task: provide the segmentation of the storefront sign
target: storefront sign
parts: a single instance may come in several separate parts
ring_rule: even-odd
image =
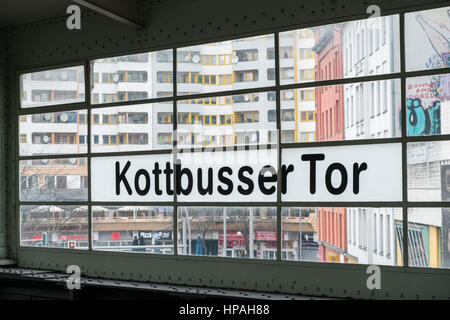
[[[88,239],[88,235],[58,235],[57,238],[58,240],[63,241],[81,241],[79,240],[87,241]]]
[[[264,241],[277,241],[277,233],[275,232],[260,231],[256,231],[255,234],[255,240]]]
[[[141,236],[145,239],[152,239],[154,238],[158,240],[172,240],[172,231],[139,231],[139,237],[141,237]]]
[[[121,239],[121,233],[119,232],[112,232],[111,237],[112,240],[117,241]]]

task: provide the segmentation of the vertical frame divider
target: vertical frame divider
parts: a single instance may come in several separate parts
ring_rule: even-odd
[[[92,199],[92,191],[91,184],[92,186],[91,175],[91,113],[91,64],[90,60],[85,60],[85,96],[87,111],[87,157],[88,179],[88,207],[87,211],[88,217],[88,250],[92,251],[93,230],[92,217],[92,207],[91,203]]]
[[[172,75],[173,83],[173,94],[172,107],[173,113],[172,118],[173,123],[172,142],[172,148],[173,178],[173,234],[173,245],[174,255],[177,256],[178,254],[178,216],[177,193],[177,185],[176,187],[177,179],[176,165],[178,149],[177,148],[177,141],[178,137],[177,130],[177,48],[173,48],[173,77]]]
[[[274,42],[275,64],[275,76],[276,98],[276,122],[277,142],[276,146],[277,152],[277,194],[277,220],[276,218],[277,226],[277,260],[281,260],[282,256],[282,251],[281,218],[281,209],[282,211],[281,202],[281,160],[281,113],[280,90],[280,72],[279,49],[279,32],[274,33]]]
[[[401,13],[399,16],[399,27],[400,49],[400,61],[401,83],[401,104],[401,122],[402,126],[401,128],[402,136],[401,134],[402,144],[402,205],[403,227],[403,236],[402,240],[403,252],[403,267],[406,268],[408,267],[408,197],[407,170],[407,132],[406,128],[407,124],[405,103],[406,99],[406,87],[405,64],[405,14]]]
[[[21,98],[20,100],[21,92],[20,75],[16,71],[14,81],[15,96],[12,100],[15,105],[13,109],[14,121],[13,127],[14,129],[13,131],[15,135],[13,138],[15,139],[14,144],[14,175],[16,182],[15,188],[14,205],[14,209],[15,233],[16,237],[15,238],[15,252],[17,255],[17,250],[21,245],[21,223],[20,219],[21,213],[20,199],[21,185],[21,177],[19,173],[20,165],[20,148],[19,144],[20,128],[19,120],[20,120],[19,110],[21,109]]]

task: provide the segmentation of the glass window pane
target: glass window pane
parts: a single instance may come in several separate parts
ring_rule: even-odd
[[[211,151],[191,152],[186,151],[178,153],[178,173],[177,178],[179,182],[177,187],[178,201],[185,202],[244,202],[248,201],[257,202],[276,202],[277,153],[275,148],[264,148],[244,150],[235,150],[231,148],[222,148]]]
[[[387,80],[318,87],[306,90],[302,89],[286,90],[280,92],[282,114],[293,110],[295,116],[293,120],[281,119],[281,139],[283,143],[298,142],[331,141],[382,138],[391,138],[401,136],[400,91],[400,83],[399,79]],[[311,139],[301,139],[308,134]],[[305,99],[309,94],[312,99]]]
[[[450,134],[450,122],[445,120],[450,109],[450,74],[444,75],[439,75],[410,78],[406,78],[407,98],[406,104],[407,120],[407,135],[412,136]]]
[[[148,99],[152,98],[172,96],[173,87],[172,60],[172,50],[167,50],[163,51],[142,53],[124,56],[100,59],[92,61],[91,74],[97,73],[102,75],[98,77],[102,82],[94,82],[91,91],[91,102],[94,104]],[[102,97],[101,101],[97,101],[96,96],[98,93]]]
[[[172,148],[172,142],[164,141],[160,138],[163,134],[171,137],[173,128],[172,121],[172,103],[155,103],[152,104],[128,105],[124,106],[92,109],[92,127],[91,131],[92,135],[92,152],[109,152],[132,151],[155,150]],[[96,143],[95,136],[104,136],[101,140]]]
[[[276,207],[178,207],[178,255],[217,256],[235,258],[266,259],[276,260],[277,245],[276,244],[277,238]]]
[[[87,201],[88,193],[86,179],[88,174],[86,158],[62,158],[60,159],[45,159],[25,160],[19,161],[20,197],[20,201]]]
[[[450,7],[446,7],[423,11],[409,13],[405,14],[405,41],[406,61],[406,70],[411,71],[427,69],[437,69],[450,67],[450,17],[449,13]]]
[[[30,247],[64,248],[88,250],[88,206],[71,206],[58,204],[57,206],[53,205],[25,205],[20,207],[20,245]]]
[[[92,221],[93,229],[92,233],[93,245],[93,250],[128,252],[135,252],[165,254],[173,254],[173,207],[131,206],[92,206]]]
[[[71,67],[48,70],[30,73],[20,75],[21,105],[22,108],[29,108],[43,106],[64,104],[81,102],[85,102],[85,92],[84,69],[83,65]]]
[[[178,63],[177,68],[178,94],[182,95],[218,91],[242,89],[275,85],[275,80],[273,74],[269,71],[274,69],[273,55],[266,55],[267,50],[274,47],[274,35],[267,35],[235,40],[182,48],[177,49]],[[222,58],[216,59],[216,57],[225,57],[223,61]]]
[[[319,208],[282,208],[282,260],[365,264],[389,265],[396,266],[402,265],[402,254],[400,248],[402,239],[397,235],[395,229],[402,226],[402,208],[337,208],[321,207]]]
[[[22,156],[60,154],[70,154],[83,153],[87,152],[87,145],[83,143],[84,136],[87,135],[87,122],[86,118],[87,114],[87,110],[77,110],[75,111],[69,111],[49,113],[26,115],[21,116],[19,120],[19,133],[24,139],[19,140],[19,154]]]
[[[450,190],[450,168],[448,164],[450,159],[450,141],[436,141],[432,142],[424,142],[408,143],[407,148],[408,188],[408,201],[450,201],[446,194],[447,190]]]
[[[215,103],[207,103],[205,106],[205,100],[195,99],[178,101],[178,117],[183,120],[178,122],[178,147],[212,146],[253,145],[260,144],[275,143],[275,141],[268,141],[268,131],[276,128],[276,114],[269,111],[275,110],[275,102],[267,99],[267,93],[249,93],[249,94],[229,96],[211,99]],[[223,115],[228,120],[224,122],[218,121]]]
[[[416,267],[439,268],[450,268],[450,208],[408,208],[408,248],[409,258],[408,260],[409,266]],[[450,192],[444,190],[446,200],[450,199]]]
[[[398,72],[400,63],[399,56],[399,17],[394,15],[348,22],[290,31],[280,33],[280,80],[281,84],[299,83],[312,81],[337,79],[357,77]],[[290,49],[283,53],[282,47]]]
[[[172,156],[169,152],[162,154],[152,154],[148,155],[93,157],[91,159],[91,191],[92,201],[111,202],[139,202],[146,201],[161,202],[173,201],[173,165]]]

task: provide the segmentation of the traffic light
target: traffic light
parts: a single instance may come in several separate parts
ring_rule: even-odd
[[[75,249],[76,245],[76,242],[74,241],[69,241],[68,243],[68,247],[71,249]]]

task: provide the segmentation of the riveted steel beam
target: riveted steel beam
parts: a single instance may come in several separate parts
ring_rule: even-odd
[[[102,0],[71,0],[75,3],[99,13],[123,24],[137,28],[144,28],[144,25],[137,23],[137,2],[134,0],[128,1],[110,0],[106,1]]]

